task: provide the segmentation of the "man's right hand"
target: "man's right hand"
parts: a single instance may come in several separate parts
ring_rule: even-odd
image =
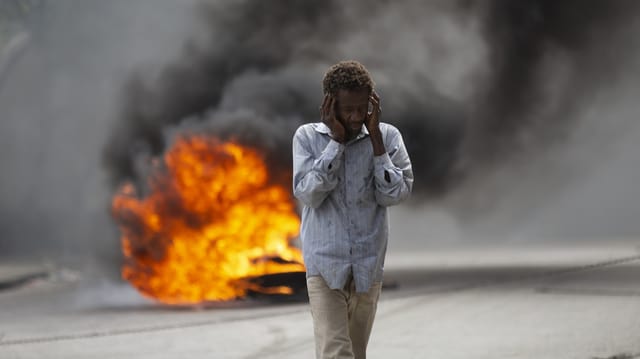
[[[340,143],[344,143],[346,135],[346,132],[344,127],[336,117],[336,102],[335,97],[327,94],[324,97],[323,103],[321,109],[321,114],[322,122],[330,129],[332,138],[336,141]]]

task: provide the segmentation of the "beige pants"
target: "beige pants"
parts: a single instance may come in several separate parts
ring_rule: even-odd
[[[312,276],[307,279],[307,284],[310,304],[314,327],[316,359],[366,359],[366,349],[374,320],[381,287],[381,283],[374,283],[367,293],[356,293],[354,280],[350,278],[344,288],[339,290],[333,290],[329,288],[323,278],[319,276]]]

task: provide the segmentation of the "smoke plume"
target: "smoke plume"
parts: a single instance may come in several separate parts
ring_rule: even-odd
[[[143,183],[150,159],[165,152],[177,132],[196,131],[236,140],[262,150],[274,173],[283,174],[274,180],[290,186],[291,136],[298,125],[319,120],[322,75],[331,64],[344,59],[359,59],[371,71],[382,99],[383,119],[402,131],[416,175],[414,203],[440,207],[464,223],[486,219],[482,222],[515,227],[612,152],[619,137],[635,125],[636,100],[624,94],[637,92],[638,2],[633,0],[540,0],[324,1],[320,2],[236,0],[144,0],[129,2],[42,0],[40,9],[26,23],[19,56],[0,58],[1,158],[3,173],[0,194],[0,250],[3,255],[55,249],[73,257],[75,253],[94,252],[117,256],[117,233],[108,215],[110,197],[123,180]]]
[[[633,1],[519,1],[497,0],[485,2],[463,1],[351,2],[347,5],[332,1],[304,5],[294,1],[280,0],[266,4],[254,1],[201,3],[202,33],[188,42],[177,62],[153,74],[135,73],[127,85],[121,121],[106,149],[105,158],[114,183],[135,178],[135,158],[140,146],[156,157],[166,148],[168,139],[162,134],[169,127],[185,127],[185,123],[223,138],[233,138],[263,150],[276,173],[291,168],[290,139],[297,125],[318,120],[317,108],[321,98],[320,83],[325,68],[340,59],[355,58],[366,64],[377,82],[387,120],[399,127],[404,135],[416,176],[416,193],[419,198],[442,198],[462,187],[465,193],[488,189],[476,184],[510,161],[534,158],[542,150],[568,141],[585,105],[619,78],[632,62],[615,54],[627,50],[634,33],[629,32],[639,5]],[[451,201],[460,211],[472,213],[488,204],[467,199]]]

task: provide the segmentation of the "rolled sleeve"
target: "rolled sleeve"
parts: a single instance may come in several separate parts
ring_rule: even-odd
[[[330,140],[318,158],[314,158],[308,138],[302,129],[296,132],[293,141],[293,188],[294,196],[306,205],[315,208],[319,206],[330,192],[336,187],[338,180],[336,174],[342,164],[341,157],[345,146],[333,140]]]
[[[379,156],[374,156],[374,170],[376,189],[375,195],[377,203],[382,206],[390,206],[400,203],[410,195],[413,183],[413,174],[410,160],[400,134],[397,130],[387,146],[391,150]]]
[[[334,174],[341,165],[341,155],[345,149],[344,145],[332,139],[329,142],[322,153],[320,158],[322,163],[320,163],[321,169],[327,173]]]

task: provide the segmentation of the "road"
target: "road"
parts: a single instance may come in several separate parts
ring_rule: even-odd
[[[459,248],[438,248],[412,253],[390,252],[388,256],[385,284],[368,352],[368,358],[490,358],[619,359],[640,358],[640,254],[637,242],[629,240],[582,244],[505,245],[501,244]],[[52,276],[31,278],[28,282],[0,292],[0,358],[137,358],[313,358],[313,344],[311,320],[305,301],[275,303],[263,300],[248,300],[197,307],[166,307],[145,300],[126,284],[96,279],[79,273],[56,270]],[[26,266],[5,263],[0,266],[0,281],[39,271],[38,265]]]

